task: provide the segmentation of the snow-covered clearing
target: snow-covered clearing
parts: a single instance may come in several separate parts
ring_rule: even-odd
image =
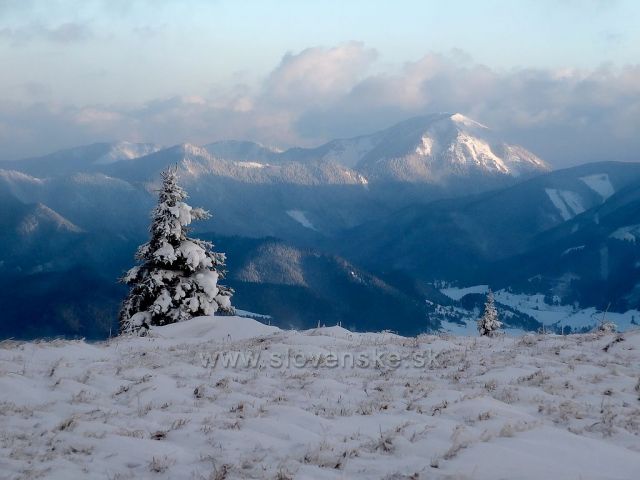
[[[454,300],[459,300],[463,297],[468,294],[486,294],[488,290],[488,285],[476,285],[474,286],[458,288],[460,287],[449,287],[441,289],[441,292],[446,295],[450,298]]]
[[[313,224],[309,221],[304,211],[296,210],[289,210],[285,213],[289,216],[304,227],[313,230],[317,230]]]
[[[621,227],[616,230],[610,234],[610,237],[619,240],[635,243],[636,239],[640,237],[640,225],[632,225]]]
[[[603,173],[601,174],[596,174],[583,177],[579,177],[581,181],[594,191],[601,196],[603,201],[607,200],[611,196],[616,192],[607,174]]]
[[[568,248],[560,255],[563,256],[576,252],[578,252],[584,249],[585,247],[585,245],[579,245],[577,246]]]
[[[256,168],[261,169],[267,167],[268,165],[263,164],[256,162],[247,161],[244,161],[240,162],[233,162],[237,165],[241,167],[250,168]]]
[[[569,220],[575,216],[585,211],[581,198],[577,193],[570,191],[547,188],[545,190],[550,200],[558,210],[563,220]]]
[[[551,305],[545,302],[545,297],[541,294],[532,295],[516,294],[501,290],[495,294],[496,300],[531,316],[545,325],[555,325],[569,327],[573,329],[590,328],[594,327],[604,320],[615,323],[618,329],[622,331],[637,328],[640,321],[640,310],[630,310],[626,312],[603,312],[592,307],[581,309],[577,309],[570,305]]]
[[[539,335],[490,338],[439,336],[401,337],[388,333],[358,334],[336,327],[305,331],[283,331],[245,317],[204,317],[157,329],[148,338],[122,338],[95,344],[78,341],[0,342],[0,478],[126,478],[393,479],[471,478],[476,479],[635,479],[640,469],[640,333],[561,336]],[[258,357],[258,366],[222,366],[232,352]],[[383,361],[361,368],[350,364],[350,355]],[[397,369],[390,366],[391,354],[398,355]],[[273,358],[290,359],[282,365],[273,364]],[[296,367],[307,359],[307,367]]]

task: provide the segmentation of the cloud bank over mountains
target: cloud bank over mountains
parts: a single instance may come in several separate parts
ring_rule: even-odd
[[[0,159],[5,160],[46,153],[59,148],[98,141],[123,140],[152,142],[167,145],[183,142],[204,143],[222,139],[249,139],[276,146],[313,145],[332,138],[363,134],[411,116],[440,111],[462,112],[503,133],[507,138],[528,148],[558,167],[598,160],[639,160],[640,138],[635,130],[640,123],[640,64],[621,67],[606,65],[594,70],[511,69],[500,70],[477,63],[463,52],[458,50],[443,54],[429,53],[398,68],[388,68],[375,50],[357,41],[330,47],[313,47],[294,53],[287,53],[265,78],[253,85],[238,83],[204,96],[185,94],[138,103],[79,105],[59,104],[47,95],[46,78],[24,84],[25,91],[32,92],[32,102],[4,100],[0,102]],[[78,32],[60,32],[60,41],[70,41]]]

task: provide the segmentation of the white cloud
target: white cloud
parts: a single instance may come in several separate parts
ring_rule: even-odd
[[[262,99],[269,102],[275,102],[297,107],[301,105],[316,104],[333,100],[349,91],[361,77],[376,57],[376,52],[370,49],[366,49],[362,43],[352,42],[332,48],[308,48],[297,54],[287,53],[280,63],[269,76],[265,83],[262,94]]]
[[[349,43],[331,48],[310,48],[296,54],[287,54],[257,89],[239,85],[210,97],[182,96],[156,100],[140,105],[91,105],[76,107],[38,103],[29,105],[6,102],[0,105],[0,140],[4,147],[0,155],[6,159],[48,152],[58,148],[97,141],[127,139],[170,144],[185,141],[204,143],[223,138],[252,139],[274,145],[315,144],[331,138],[366,133],[408,117],[438,111],[460,111],[503,133],[559,166],[597,160],[639,160],[640,138],[636,131],[640,121],[640,65],[621,68],[605,66],[593,71],[523,69],[504,72],[473,63],[462,51],[447,55],[429,54],[414,62],[407,63],[395,72],[369,74],[377,54],[360,43]]]

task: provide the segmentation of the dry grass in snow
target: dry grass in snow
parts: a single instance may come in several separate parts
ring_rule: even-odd
[[[152,337],[116,339],[92,345],[81,341],[0,342],[0,478],[209,479],[257,478],[262,479],[636,479],[640,471],[640,332],[567,336],[533,335],[492,338],[441,336],[399,337],[388,333],[356,334],[337,327],[299,332],[279,330],[245,318],[202,318],[154,330]],[[331,366],[330,356],[368,354],[395,354],[401,359],[397,368],[381,365],[367,367]],[[254,368],[206,365],[206,360],[230,352],[260,353],[260,364]],[[271,365],[273,357],[306,359],[317,364],[301,368]],[[415,355],[427,361],[416,367]]]

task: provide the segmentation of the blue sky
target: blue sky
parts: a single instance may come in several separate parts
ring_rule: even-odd
[[[123,139],[153,141],[167,144],[182,141],[204,142],[226,137],[247,138],[282,145],[317,143],[331,137],[362,133],[408,116],[440,109],[459,110],[477,117],[560,164],[576,163],[588,153],[570,149],[557,137],[542,141],[548,133],[580,114],[579,125],[570,132],[572,141],[605,128],[608,142],[624,153],[631,148],[629,132],[615,125],[636,120],[638,66],[640,59],[640,2],[619,0],[349,1],[236,0],[232,1],[102,0],[70,1],[48,0],[0,0],[0,146],[2,159],[36,154],[77,143]],[[500,90],[515,107],[506,109],[499,97]]]

